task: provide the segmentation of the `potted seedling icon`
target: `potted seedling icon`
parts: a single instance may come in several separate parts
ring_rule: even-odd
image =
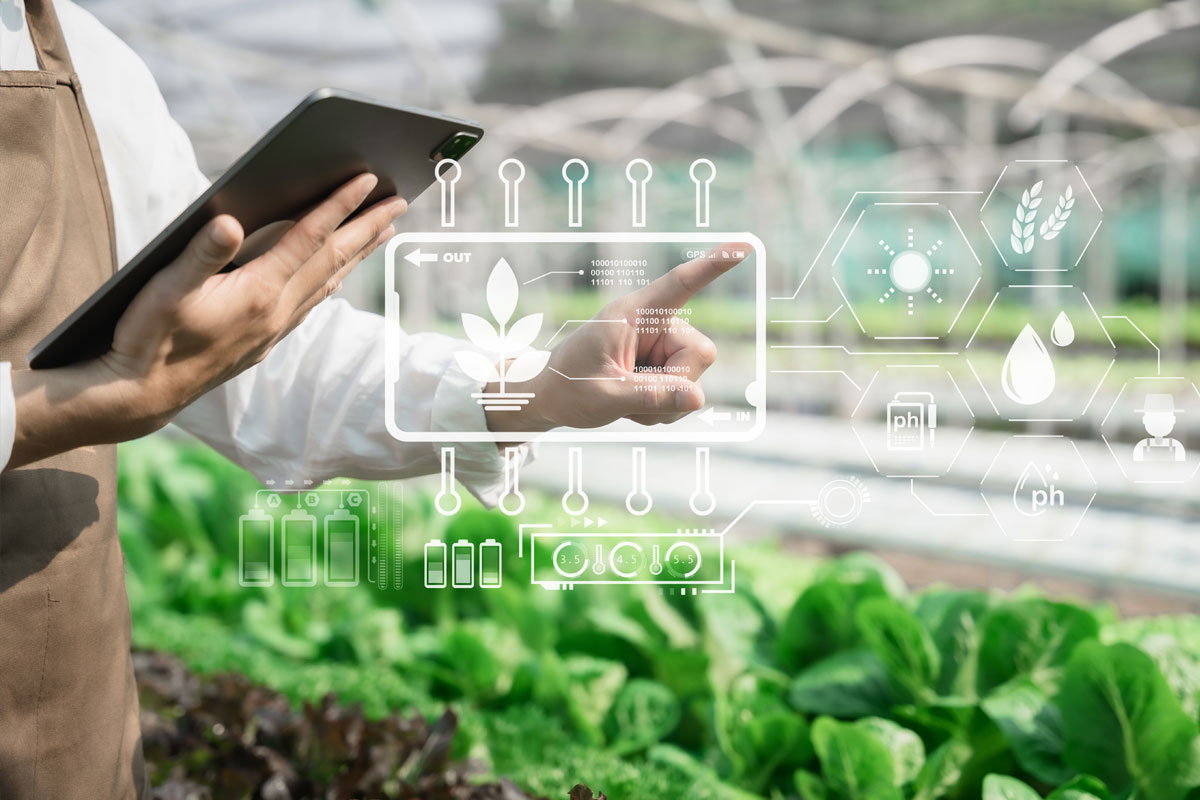
[[[463,312],[462,317],[463,327],[468,338],[478,349],[488,353],[491,357],[475,350],[462,350],[455,353],[456,362],[470,378],[488,384],[497,382],[499,391],[473,393],[472,397],[488,411],[518,411],[535,396],[533,392],[508,392],[508,385],[530,381],[543,371],[551,355],[548,351],[528,350],[541,329],[543,314],[537,313],[522,317],[511,323],[519,295],[519,287],[515,274],[505,259],[501,258],[494,267],[487,282],[486,300],[495,325],[480,316]]]

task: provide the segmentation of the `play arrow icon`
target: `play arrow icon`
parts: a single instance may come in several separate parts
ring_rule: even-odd
[[[436,253],[424,253],[418,248],[404,256],[405,260],[418,267],[423,263],[432,263],[437,261],[438,257]]]
[[[699,418],[711,427],[716,422],[722,422],[731,420],[732,416],[732,412],[721,412],[716,410],[715,407],[709,407],[699,414]]]

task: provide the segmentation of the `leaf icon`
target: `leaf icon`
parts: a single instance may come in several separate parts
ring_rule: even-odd
[[[501,258],[496,264],[491,273],[487,284],[486,293],[487,301],[492,314],[499,324],[503,325],[507,323],[515,309],[519,293],[519,289],[516,276],[506,260]]]
[[[543,313],[536,313],[522,318],[513,324],[506,333],[505,341],[506,349],[510,352],[530,346],[540,331],[543,319]]]
[[[501,377],[495,365],[491,360],[479,353],[472,351],[459,351],[455,353],[456,361],[466,374],[474,380],[484,383],[500,380]]]
[[[1043,222],[1040,229],[1040,235],[1045,240],[1051,240],[1057,237],[1065,226],[1075,203],[1072,186],[1068,184],[1066,190],[1060,195],[1056,206],[1050,217]]]
[[[463,312],[462,317],[463,327],[468,337],[474,344],[482,349],[494,352],[499,352],[501,347],[498,333],[492,324],[480,316]]]
[[[550,351],[532,351],[523,354],[514,360],[506,367],[504,381],[514,383],[528,381],[540,373],[545,367],[550,356]]]
[[[1024,191],[1014,213],[1010,238],[1010,244],[1015,253],[1020,254],[1030,253],[1036,241],[1034,234],[1034,225],[1038,207],[1042,201],[1040,195],[1044,181],[1038,181],[1029,189]]]

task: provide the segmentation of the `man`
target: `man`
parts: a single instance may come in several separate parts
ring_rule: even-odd
[[[1134,462],[1182,462],[1186,460],[1186,450],[1182,442],[1170,437],[1177,423],[1177,414],[1183,411],[1175,407],[1173,395],[1166,393],[1148,393],[1145,399],[1144,408],[1134,410],[1142,414],[1143,425],[1150,438],[1141,439],[1135,446],[1133,456]]]
[[[438,471],[438,445],[398,443],[384,427],[383,320],[338,300],[324,302],[354,266],[393,234],[392,222],[407,206],[391,198],[346,221],[377,181],[368,174],[352,180],[311,211],[271,250],[232,273],[219,272],[235,255],[246,233],[229,215],[216,218],[140,293],[121,319],[109,354],[65,369],[22,370],[24,354],[205,187],[189,142],[170,116],[146,66],[94,18],[67,0],[0,0],[0,363],[0,603],[0,799],[140,798],[149,794],[141,758],[137,700],[129,653],[130,625],[115,518],[115,443],[144,435],[172,420],[260,477],[322,480],[337,475],[387,479]],[[599,426],[625,416],[647,424],[673,420],[703,406],[703,392],[695,381],[716,357],[712,342],[686,326],[669,333],[640,333],[631,325],[584,325],[553,352],[550,364],[569,376],[628,377],[641,364],[678,367],[687,380],[647,390],[633,381],[567,382],[548,370],[529,383],[537,398],[519,415],[491,419],[469,396],[485,388],[454,366],[454,353],[465,345],[431,333],[402,336],[397,423],[407,430],[543,430],[559,425]],[[736,262],[713,258],[681,264],[661,279],[604,308],[601,317],[633,321],[641,307],[676,308]],[[496,497],[502,468],[495,445],[457,445],[457,477],[485,500]]]

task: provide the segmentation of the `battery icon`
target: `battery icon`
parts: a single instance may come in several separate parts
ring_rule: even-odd
[[[273,518],[265,513],[262,509],[255,508],[239,518],[239,583],[243,586],[268,586],[273,584],[274,577]]]
[[[425,572],[425,588],[444,588],[446,584],[446,544],[439,540],[435,539],[425,544],[424,550]]]
[[[283,556],[282,567],[282,583],[286,586],[313,586],[316,582],[315,566],[317,541],[316,518],[302,509],[298,508],[293,510],[281,520]]]
[[[452,557],[452,587],[457,588],[472,588],[474,584],[474,543],[465,539],[461,539],[451,547]]]
[[[325,518],[325,585],[330,586],[356,586],[359,582],[359,520],[344,508],[339,508]]]
[[[480,578],[480,588],[500,588],[502,584],[502,545],[493,539],[489,538],[479,546]]]

